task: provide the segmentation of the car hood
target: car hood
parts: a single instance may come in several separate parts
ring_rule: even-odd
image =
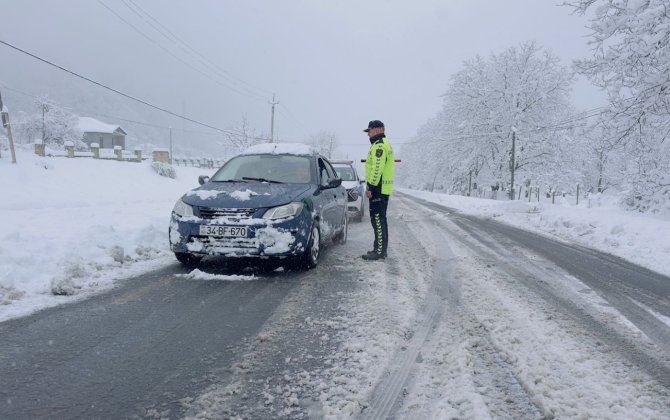
[[[361,184],[357,181],[342,181],[342,186],[346,189],[348,190],[354,188],[358,188]]]
[[[307,191],[315,187],[310,184],[283,184],[248,182],[210,182],[202,186],[186,193],[181,200],[192,206],[209,207],[236,208],[254,208],[279,206],[296,200]]]

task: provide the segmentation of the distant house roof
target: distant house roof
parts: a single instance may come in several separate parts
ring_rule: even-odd
[[[82,132],[102,133],[111,134],[116,132],[120,132],[126,136],[127,134],[121,127],[117,125],[107,124],[93,118],[87,117],[79,117],[79,127]]]

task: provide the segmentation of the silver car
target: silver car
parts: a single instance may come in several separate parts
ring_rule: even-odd
[[[365,213],[367,199],[365,197],[366,183],[364,179],[359,178],[358,174],[353,165],[353,161],[341,161],[333,160],[331,162],[337,174],[342,180],[342,186],[346,188],[348,201],[347,208],[351,220],[361,222]]]

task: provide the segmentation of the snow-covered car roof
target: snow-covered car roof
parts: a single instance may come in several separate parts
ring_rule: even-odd
[[[353,165],[353,161],[349,160],[330,160],[330,163],[334,166],[351,166]]]
[[[240,154],[242,155],[251,154],[280,154],[303,155],[311,156],[317,154],[318,154],[317,150],[308,145],[300,143],[265,143],[261,144],[255,145],[248,148]]]

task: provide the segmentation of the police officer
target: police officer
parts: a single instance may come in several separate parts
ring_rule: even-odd
[[[386,258],[388,245],[388,230],[386,214],[389,198],[393,192],[394,174],[394,157],[393,150],[384,133],[385,128],[383,123],[378,120],[369,121],[368,128],[364,130],[368,135],[371,145],[366,162],[366,181],[367,185],[366,196],[370,200],[369,210],[374,233],[374,249],[361,257],[366,260],[382,260]]]

